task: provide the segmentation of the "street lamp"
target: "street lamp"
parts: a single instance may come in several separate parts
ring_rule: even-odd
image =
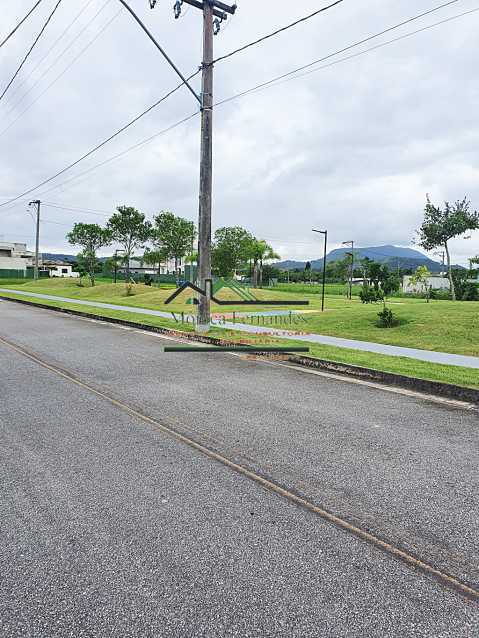
[[[321,231],[321,230],[312,229],[312,232],[320,233],[320,234],[324,235],[324,247],[323,268],[322,291],[322,312],[324,312],[325,298],[325,288],[326,270],[327,248],[327,242],[328,230]]]
[[[347,245],[351,246],[351,271],[350,279],[349,292],[349,299],[352,300],[352,287],[354,271],[354,243],[353,239],[348,241],[342,242],[342,245]]]

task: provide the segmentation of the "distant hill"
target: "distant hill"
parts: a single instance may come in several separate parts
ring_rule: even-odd
[[[76,263],[77,259],[75,255],[68,254],[46,253],[42,253],[42,255],[43,259],[47,260],[58,261],[63,261],[67,262]]]
[[[383,246],[363,247],[354,248],[354,253],[355,261],[358,262],[366,257],[376,262],[388,265],[391,268],[398,268],[398,264],[401,269],[415,269],[419,266],[424,265],[433,273],[440,273],[443,269],[442,263],[431,260],[428,256],[416,250],[409,248],[398,247],[390,245]],[[280,269],[293,270],[298,269],[303,270],[307,262],[303,261],[285,260],[287,261],[278,262],[272,265]],[[330,252],[327,257],[327,262],[337,261],[346,258],[346,253],[351,252],[350,246],[336,249]],[[323,258],[310,261],[313,270],[321,270],[323,267]]]
[[[77,257],[76,255],[56,253],[42,253],[43,259],[47,260],[58,261],[63,261],[73,263],[77,263]],[[103,262],[108,258],[106,257],[98,257],[98,261]]]

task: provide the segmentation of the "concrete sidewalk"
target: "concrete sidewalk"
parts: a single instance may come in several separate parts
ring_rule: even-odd
[[[292,339],[305,342],[376,353],[391,356],[405,357],[432,363],[479,369],[479,357],[470,356],[395,346],[316,334],[298,335],[292,335],[287,331],[264,326],[255,326],[247,324],[228,322],[215,325],[220,328],[238,330],[246,333],[275,335],[279,338]],[[0,288],[0,293],[9,293],[46,300],[59,301],[85,306],[101,308],[172,319],[172,314],[168,312],[99,302],[75,299],[45,294],[22,291],[6,288]]]

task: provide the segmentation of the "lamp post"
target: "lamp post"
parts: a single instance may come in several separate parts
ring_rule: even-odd
[[[353,239],[348,241],[342,242],[342,245],[347,245],[351,246],[351,270],[349,286],[349,299],[352,300],[352,287],[354,271],[354,243]]]
[[[324,235],[324,248],[323,267],[322,290],[322,312],[324,312],[325,298],[325,288],[326,270],[327,248],[327,242],[328,230],[321,231],[321,230],[312,229],[312,231]]]

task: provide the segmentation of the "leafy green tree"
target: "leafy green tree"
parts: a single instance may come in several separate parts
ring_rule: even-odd
[[[193,251],[193,247],[196,236],[196,231],[194,222],[175,215],[171,212],[167,211],[163,211],[154,217],[154,225],[152,233],[152,240],[154,244],[170,258],[174,258],[175,262],[175,269],[177,284],[179,280],[179,264],[180,260]]]
[[[246,264],[251,254],[251,246],[254,239],[252,235],[243,228],[238,227],[225,227],[218,229],[215,233],[212,254],[212,259],[213,267],[217,274],[224,277],[232,276]]]
[[[465,198],[461,201],[456,201],[452,206],[449,202],[445,202],[444,209],[434,206],[427,195],[424,219],[421,228],[417,231],[419,238],[418,244],[428,251],[441,247],[444,247],[446,253],[448,270],[448,275],[450,283],[452,299],[456,301],[456,294],[454,280],[453,276],[448,242],[452,239],[461,235],[469,231],[479,229],[479,215],[476,211],[470,212],[470,202]]]
[[[98,264],[97,251],[101,248],[111,243],[111,235],[109,231],[95,224],[76,223],[71,232],[67,234],[66,239],[72,245],[81,246],[83,249],[79,256],[82,263],[82,268],[89,275],[91,286],[95,286],[95,275]]]
[[[134,255],[134,251],[144,247],[151,235],[151,223],[145,220],[145,215],[141,213],[133,207],[123,206],[119,206],[116,213],[112,215],[107,224],[107,228],[110,234],[111,239],[122,246],[124,261],[126,269],[126,282],[127,294],[131,293],[130,268],[130,260]]]
[[[422,288],[426,296],[426,300],[429,304],[430,292],[430,288],[428,284],[428,279],[432,276],[430,272],[426,266],[419,266],[416,270],[414,274],[410,278],[410,283],[414,286],[418,286]]]
[[[158,249],[156,250],[148,250],[144,253],[143,260],[147,265],[151,266],[156,267],[158,275],[159,277],[161,274],[161,265],[168,259],[168,255],[166,251],[162,249]]]
[[[346,283],[349,278],[351,263],[350,257],[345,257],[344,259],[332,261],[329,265],[329,271],[331,274],[333,279],[342,283]]]

